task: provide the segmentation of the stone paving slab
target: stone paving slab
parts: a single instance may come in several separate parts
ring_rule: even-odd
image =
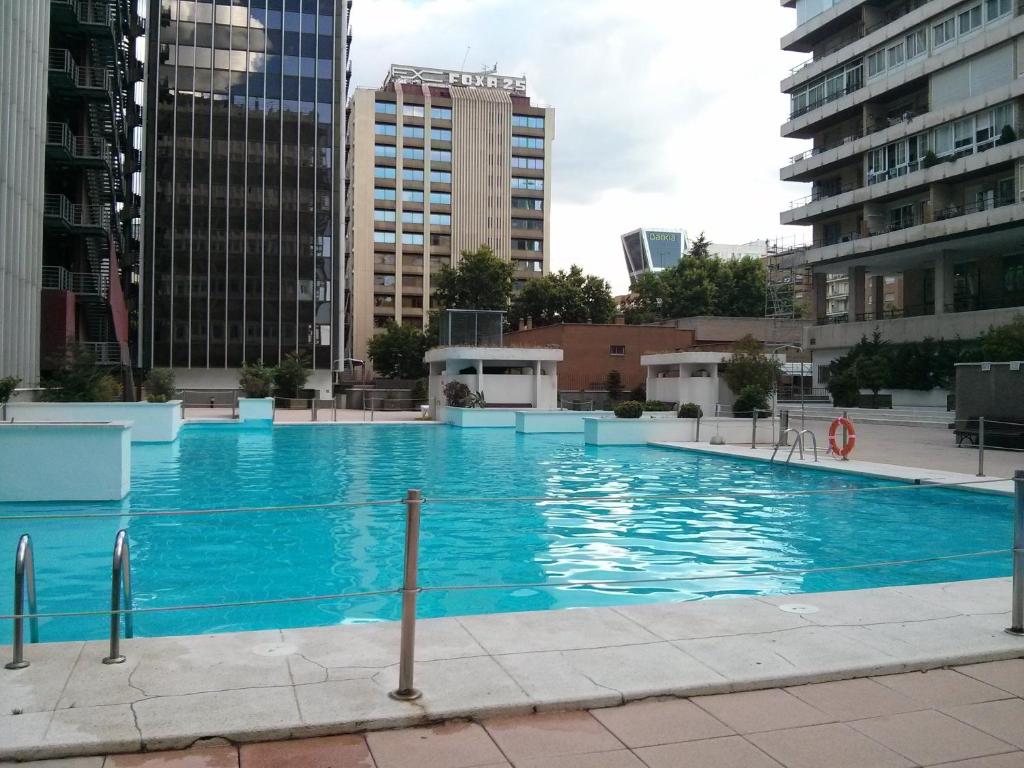
[[[391,623],[124,641],[125,665],[102,665],[105,642],[30,644],[26,655],[32,666],[18,671],[0,670],[0,759],[37,759],[187,747],[200,739],[223,737],[239,743],[342,734],[468,718],[612,706],[656,696],[698,696],[882,675],[1024,657],[1024,639],[1002,632],[1009,621],[1010,579],[1002,579],[779,597],[737,598],[686,603],[432,619],[418,622],[416,683],[425,695],[416,702],[397,702],[386,695],[397,686],[398,624]],[[970,692],[961,691],[956,706],[974,706],[996,689],[1005,697],[1024,695],[1024,665],[1006,661],[1007,668],[963,677]],[[875,700],[914,699],[914,677],[890,698],[872,688]],[[782,609],[795,601],[817,611],[797,614]],[[979,713],[997,724],[1007,713]],[[845,707],[868,706],[854,697]],[[943,686],[933,687],[932,696],[945,695]]]

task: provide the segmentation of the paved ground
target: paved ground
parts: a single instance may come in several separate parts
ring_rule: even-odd
[[[88,758],[26,764],[42,768],[400,768],[782,768],[901,768],[905,766],[944,766],[948,768],[1024,768],[1024,660],[1012,660],[946,669],[686,699],[652,699],[611,708],[488,719],[354,735],[240,745],[209,745],[184,751]]]

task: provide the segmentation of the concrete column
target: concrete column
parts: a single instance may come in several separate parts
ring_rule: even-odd
[[[848,317],[850,321],[856,321],[858,317],[862,317],[865,312],[865,279],[866,269],[863,267],[853,267],[848,269]]]
[[[952,254],[947,251],[942,251],[934,262],[934,314],[939,315],[945,313],[947,305],[953,305],[953,265]]]
[[[533,404],[534,408],[539,408],[540,404],[541,378],[541,370],[542,362],[538,360],[534,362],[534,387]]]
[[[873,307],[876,319],[882,316],[885,309],[884,302],[884,295],[885,275],[879,275],[872,278],[872,291]]]
[[[476,388],[478,392],[484,392],[484,380],[483,361],[481,360],[476,361],[477,373],[477,386]]]
[[[824,319],[827,314],[827,274],[823,273],[812,273],[812,285],[813,305],[814,319],[819,321]]]

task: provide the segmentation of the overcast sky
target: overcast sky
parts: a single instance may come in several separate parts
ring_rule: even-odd
[[[472,71],[497,63],[500,74],[526,76],[531,97],[556,109],[552,203],[552,267],[558,269],[576,263],[608,280],[617,294],[629,288],[619,235],[640,226],[683,228],[693,236],[704,230],[712,241],[731,243],[803,234],[803,230],[779,226],[779,211],[806,193],[805,185],[780,183],[778,169],[807,145],[778,137],[789,101],[779,90],[779,81],[806,56],[779,51],[779,38],[795,26],[795,12],[780,7],[778,0],[458,0],[356,0],[352,10],[354,87],[379,87],[392,63],[442,67]]]

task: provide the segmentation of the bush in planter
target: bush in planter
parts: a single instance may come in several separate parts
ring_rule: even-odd
[[[768,392],[758,385],[746,385],[743,389],[742,389],[733,406],[735,417],[748,418],[752,416],[754,410],[761,411],[767,411],[768,407]]]
[[[646,389],[644,385],[639,385],[630,391],[629,397],[630,401],[645,402],[647,398],[646,393]]]
[[[56,365],[43,380],[43,384],[46,389],[42,394],[41,400],[55,402],[109,402],[120,398],[122,390],[121,384],[105,369],[97,365],[95,356],[85,348],[73,346],[59,353]]]
[[[703,415],[701,407],[697,404],[693,403],[685,403],[680,406],[677,415],[678,418],[701,418]]]
[[[416,405],[427,403],[429,397],[428,390],[428,381],[424,377],[416,380],[411,392],[411,397]]]
[[[831,377],[828,383],[827,388],[832,398],[834,407],[857,407],[859,403],[859,387],[855,376],[851,370]]]
[[[618,405],[614,410],[615,418],[630,419],[639,419],[643,413],[644,407],[643,403],[636,401],[627,401]]]
[[[621,374],[618,370],[612,369],[607,375],[605,385],[609,398],[614,401],[620,399],[624,391]]]
[[[466,400],[466,407],[473,408],[486,408],[487,406],[485,397],[482,391],[476,391],[469,395]]]
[[[298,398],[298,392],[305,384],[309,377],[309,372],[306,366],[306,358],[301,353],[288,353],[278,367],[272,370],[274,386],[277,393],[280,397],[291,398]]]
[[[1013,127],[1009,125],[1004,125],[999,138],[996,143],[998,145],[1003,145],[1017,141],[1017,134]]]
[[[468,386],[461,382],[457,381],[450,381],[445,386],[443,392],[445,397],[446,405],[450,407],[467,407],[471,392]]]
[[[928,150],[923,156],[921,161],[922,167],[927,168],[933,167],[940,162],[938,157],[933,150]]]
[[[174,399],[176,394],[175,383],[175,375],[171,369],[152,369],[145,379],[146,401],[154,403],[165,403]]]
[[[643,410],[646,412],[666,412],[674,410],[675,408],[674,404],[662,401],[643,401]]]
[[[15,390],[20,382],[19,378],[11,377],[7,377],[3,378],[0,378],[0,407],[9,401]]]
[[[263,365],[262,360],[254,364],[244,363],[238,385],[244,390],[246,398],[265,398],[270,396],[273,388],[274,370]]]

